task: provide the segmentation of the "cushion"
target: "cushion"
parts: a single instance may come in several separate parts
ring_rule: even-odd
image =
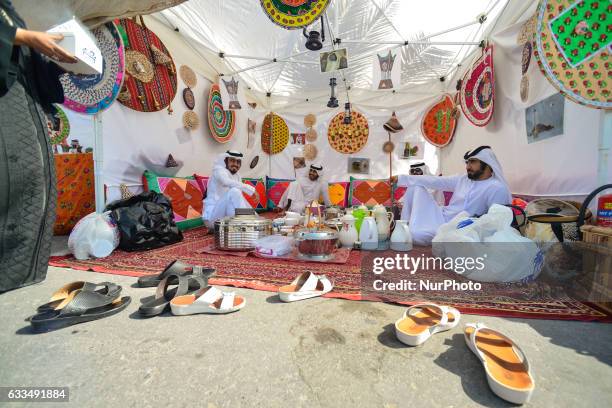
[[[192,177],[171,177],[159,176],[152,172],[146,170],[143,175],[143,183],[146,191],[154,191],[164,194],[171,202],[174,214],[174,219],[179,229],[184,230],[197,227],[203,225],[202,217],[203,211],[203,196],[196,180]]]
[[[278,207],[281,198],[284,193],[287,189],[290,183],[295,180],[289,179],[282,179],[266,177],[267,207],[268,211]]]
[[[401,201],[407,189],[407,186],[397,186],[397,184],[396,183],[393,187],[393,193],[394,201],[397,202]]]
[[[204,197],[206,197],[207,185],[210,177],[206,176],[203,176],[196,173],[193,176],[197,183]]]
[[[453,192],[451,191],[444,191],[443,193],[445,201],[444,205],[447,206],[448,206],[453,195]]]
[[[332,205],[337,206],[343,208],[347,207],[348,193],[350,182],[329,182],[328,185],[328,191],[330,200]]]
[[[349,205],[354,206],[364,205],[371,207],[377,204],[381,204],[387,206],[391,206],[391,196],[392,188],[388,179],[356,179],[351,177],[349,192]]]
[[[259,199],[257,200],[243,192],[243,195],[252,207],[258,211],[264,211],[268,208],[266,207],[267,201],[266,190],[265,183],[263,178],[242,178],[242,182],[249,185],[254,186],[256,190],[259,195]]]

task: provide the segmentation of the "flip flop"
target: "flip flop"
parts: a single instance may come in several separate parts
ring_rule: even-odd
[[[29,318],[30,324],[35,331],[50,331],[77,324],[100,319],[111,316],[120,312],[126,308],[131,302],[131,298],[127,296],[120,298],[102,294],[94,291],[87,291],[77,290],[72,292],[54,309],[48,309]]]
[[[467,345],[474,354],[479,358],[483,365],[486,373],[489,386],[494,393],[504,400],[517,404],[523,404],[529,401],[535,387],[535,382],[532,376],[526,356],[520,347],[513,341],[502,333],[487,327],[481,323],[467,324],[464,330],[464,337]]]
[[[324,275],[318,276],[311,272],[305,272],[300,275],[289,285],[282,286],[278,290],[280,300],[284,302],[291,302],[321,296],[329,292],[333,289],[333,283]]]
[[[40,305],[37,309],[38,312],[43,312],[50,309],[57,309],[62,302],[74,292],[78,290],[85,291],[96,292],[100,294],[110,296],[114,299],[120,295],[122,287],[110,282],[95,283],[82,281],[76,281],[66,284],[56,291],[55,291],[47,303]]]
[[[449,330],[457,326],[459,322],[461,314],[457,309],[446,306],[442,306],[432,303],[421,303],[409,307],[405,312],[403,317],[395,322],[395,329],[398,340],[407,345],[416,346],[423,343],[434,334],[440,332]]]
[[[163,279],[172,274],[179,276],[188,275],[190,274],[204,276],[206,279],[215,273],[215,268],[205,268],[201,266],[195,266],[175,260],[166,266],[166,268],[159,275],[149,276],[151,275],[139,277],[137,282],[139,287],[157,287]],[[178,284],[178,280],[174,278],[169,282],[172,286]]]
[[[201,289],[195,293],[176,297],[170,302],[171,310],[174,315],[187,315],[204,313],[211,314],[225,314],[237,311],[243,308],[247,301],[242,297],[237,295],[233,292],[223,292],[215,287],[210,286]]]
[[[157,287],[155,297],[152,301],[142,304],[139,308],[139,313],[146,317],[151,317],[159,315],[166,311],[169,305],[171,300],[178,296],[188,294],[190,286],[195,286],[199,289],[207,286],[207,280],[201,276],[193,275],[179,275],[172,273],[164,278]],[[177,281],[178,286],[172,289],[168,289],[172,281]]]

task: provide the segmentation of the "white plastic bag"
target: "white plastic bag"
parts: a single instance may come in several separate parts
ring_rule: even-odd
[[[255,241],[255,248],[257,253],[264,256],[276,257],[283,256],[287,254],[292,250],[294,243],[294,238],[280,235],[269,235],[271,236],[262,237]]]
[[[82,218],[75,226],[71,232],[69,237],[68,244],[69,249],[77,259],[82,260],[89,259],[90,257],[101,258],[108,256],[119,244],[120,238],[118,229],[110,216],[110,211],[102,214],[92,213]]]
[[[520,235],[511,225],[513,218],[512,209],[499,205],[493,205],[488,213],[479,218],[456,217],[448,223],[440,227],[432,242],[433,252],[435,256],[457,260],[462,259],[480,259],[484,267],[467,269],[460,273],[470,279],[485,282],[526,282],[536,279],[542,268],[544,257],[543,253],[534,241]]]

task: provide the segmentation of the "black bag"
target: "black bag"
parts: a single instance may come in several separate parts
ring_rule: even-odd
[[[107,206],[105,211],[111,211],[111,216],[117,224],[120,234],[120,248],[126,251],[136,251],[152,249],[182,241],[183,237],[175,223],[171,203],[164,195],[153,191],[149,191],[126,199],[114,201]]]

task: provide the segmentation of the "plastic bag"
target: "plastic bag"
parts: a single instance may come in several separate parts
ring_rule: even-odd
[[[110,211],[102,214],[92,213],[82,218],[71,231],[68,241],[68,247],[76,259],[83,260],[91,258],[89,257],[103,258],[111,254],[114,249],[119,245],[120,235],[117,226],[110,216]]]
[[[264,237],[260,238],[255,241],[255,248],[257,253],[264,256],[276,257],[283,256],[289,253],[292,249],[294,245],[294,238],[280,235],[271,235]]]
[[[178,242],[183,239],[183,235],[178,229],[175,222],[171,203],[164,195],[153,191],[148,191],[132,197],[110,203],[105,209],[111,211],[111,216],[117,224],[120,234],[119,248],[128,251],[135,251],[153,249]]]
[[[463,216],[457,216],[448,223],[441,226],[432,242],[433,255],[459,260],[473,259],[481,262],[482,268],[462,268],[462,271],[454,271],[472,280],[487,282],[528,282],[536,279],[542,269],[544,258],[543,253],[535,242],[519,234],[511,225],[513,218],[512,209],[499,205],[493,205],[488,213],[479,218],[474,219]]]

